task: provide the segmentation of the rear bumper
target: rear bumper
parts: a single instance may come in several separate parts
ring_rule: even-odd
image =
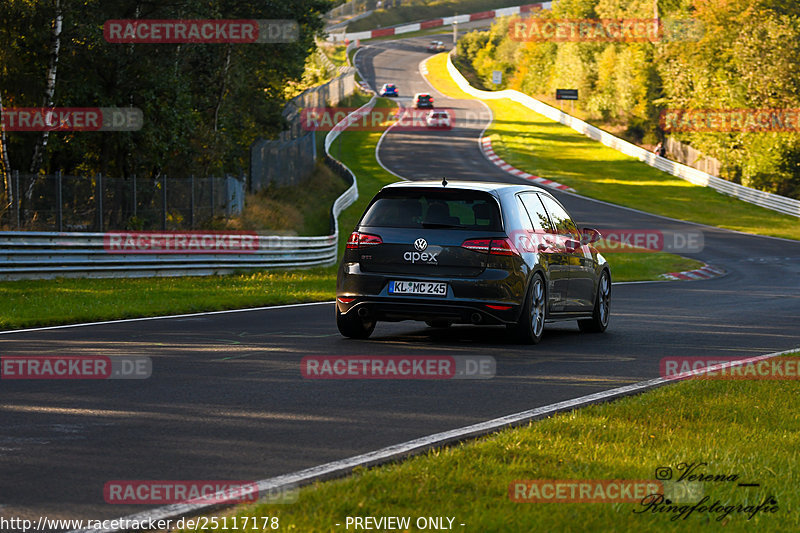
[[[385,298],[363,298],[345,304],[337,299],[336,304],[341,314],[357,313],[364,318],[368,318],[381,321],[395,321],[412,320],[419,321],[446,320],[454,323],[471,324],[511,324],[517,321],[520,310],[519,306],[499,304],[510,309],[491,309],[483,302],[469,302],[461,301],[457,303],[444,300],[436,302],[417,298],[404,298],[400,300],[392,300]]]
[[[459,277],[439,278],[421,275],[417,276],[365,272],[356,264],[343,265],[339,273],[337,288],[337,306],[340,313],[347,314],[353,312],[359,313],[362,317],[385,321],[416,320],[420,321],[447,320],[455,323],[509,324],[517,322],[523,304],[525,291],[525,279],[522,275],[502,270],[487,269],[478,277]],[[390,294],[388,290],[389,280],[407,280],[447,282],[447,296],[427,296]]]

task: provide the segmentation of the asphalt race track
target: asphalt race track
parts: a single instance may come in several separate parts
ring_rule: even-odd
[[[445,430],[658,376],[662,356],[737,356],[762,354],[797,347],[800,318],[800,243],[746,235],[667,220],[559,193],[562,201],[582,225],[603,228],[703,230],[706,247],[694,257],[729,271],[726,276],[706,281],[618,285],[613,289],[611,325],[605,335],[581,335],[573,322],[548,326],[541,344],[534,347],[509,343],[503,328],[457,327],[439,331],[414,323],[380,323],[370,341],[342,339],[333,321],[333,303],[13,333],[0,335],[1,355],[144,355],[153,358],[153,377],[145,380],[69,381],[0,381],[0,511],[4,516],[99,519],[144,511],[146,507],[105,504],[102,489],[108,480],[253,480],[286,473]],[[379,150],[383,164],[407,178],[442,177],[520,182],[485,160],[476,141],[485,123],[458,120],[458,115],[488,116],[480,102],[450,100],[436,94],[436,106],[456,109],[457,121],[453,131],[390,132]],[[491,355],[497,359],[497,378],[478,381],[312,381],[301,378],[300,361],[304,355]],[[397,83],[403,96],[430,89],[417,70],[428,38],[375,44],[358,54],[362,70],[374,87],[389,81]]]

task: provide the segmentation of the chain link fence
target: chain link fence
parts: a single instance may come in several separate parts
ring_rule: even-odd
[[[213,229],[215,217],[240,215],[244,206],[246,177],[175,177],[161,176],[152,178],[63,175],[33,175],[12,171],[8,205],[0,205],[0,231],[14,231],[100,232],[117,230],[172,231],[191,229]],[[297,185],[309,178],[315,169],[317,153],[315,132],[303,130],[299,113],[306,107],[335,106],[356,91],[355,69],[347,67],[341,75],[325,84],[306,91],[289,102],[283,112],[291,127],[276,140],[259,139],[251,145],[250,192],[257,192],[272,183],[279,185]]]
[[[332,9],[324,16],[328,20],[334,20],[346,17],[350,17],[366,11],[370,9],[367,4],[371,4],[373,9],[376,4],[376,0],[351,0]]]
[[[719,176],[722,169],[722,162],[710,156],[708,156],[688,145],[680,142],[671,137],[667,137],[664,145],[668,157],[673,160],[714,176]]]
[[[224,216],[229,217],[239,215],[244,205],[244,177],[191,177],[125,178],[108,177],[100,174],[91,176],[21,174],[15,171],[11,173],[12,201],[0,215],[0,230],[104,232],[111,230],[169,230],[208,229],[215,217]]]
[[[335,106],[354,93],[357,86],[354,67],[344,68],[342,74],[325,84],[305,91],[290,101],[284,108],[283,115],[290,127],[281,134],[278,140],[258,139],[251,145],[250,156],[250,192],[256,192],[272,184],[281,186],[301,184],[314,172],[317,157],[315,132],[302,128],[301,114],[302,108],[315,107]]]

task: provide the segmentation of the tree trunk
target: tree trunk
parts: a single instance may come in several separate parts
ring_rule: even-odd
[[[13,190],[11,180],[11,171],[8,153],[6,132],[3,123],[4,108],[1,92],[0,95],[0,174],[2,174],[2,182],[0,182],[2,186],[2,191],[0,191],[0,213],[7,207],[13,206]]]
[[[43,108],[52,108],[54,104],[54,96],[56,85],[56,77],[60,46],[60,38],[62,29],[63,17],[63,12],[61,0],[55,0],[55,15],[52,27],[51,41],[50,46],[50,59],[47,74],[46,87],[43,102]],[[30,173],[36,175],[40,171],[48,141],[49,131],[44,130],[35,145],[30,169]],[[30,182],[25,194],[26,198],[30,199],[32,195],[34,185],[36,181],[35,177]]]
[[[226,48],[226,55],[225,60],[217,103],[215,107],[213,131],[215,132],[215,137],[218,130],[219,113],[227,88],[227,80],[231,62],[231,53],[232,47],[229,43]]]

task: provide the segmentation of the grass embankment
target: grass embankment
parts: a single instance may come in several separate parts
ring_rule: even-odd
[[[624,155],[508,99],[486,100],[494,115],[494,123],[485,134],[491,138],[494,151],[509,164],[533,174],[571,186],[581,195],[669,217],[751,233],[794,239],[800,239],[800,219],[759,207],[693,184],[653,168],[631,157]],[[459,89],[447,72],[445,54],[439,54],[428,61],[429,80],[440,92],[455,98],[473,98]]]
[[[357,471],[346,479],[320,483],[300,490],[298,501],[290,505],[242,505],[228,512],[234,516],[279,516],[281,529],[293,531],[343,531],[347,516],[410,516],[413,525],[416,517],[439,516],[454,517],[454,530],[504,532],[553,531],[632,531],[641,532],[720,531],[735,532],[800,530],[800,504],[798,454],[800,447],[800,419],[794,401],[798,392],[798,381],[716,381],[694,380],[563,414],[452,447],[436,450],[397,464]],[[708,495],[708,507],[718,500],[721,506],[757,505],[772,496],[778,508],[774,513],[759,512],[750,520],[740,512],[694,512],[686,518],[671,512],[633,512],[647,509],[640,503],[515,503],[509,499],[509,485],[516,480],[653,480],[657,468],[670,467],[676,481],[681,463],[706,463],[693,473],[735,475],[734,481],[695,483],[702,494],[681,501],[680,505],[693,504]],[[739,487],[737,483],[758,483],[759,487]]]
[[[404,34],[376,37],[362,40],[362,43],[367,44],[382,41],[396,40],[401,38],[404,39],[408,39],[416,37],[444,35],[452,35],[452,26],[444,26],[439,27],[403,33]]]
[[[333,64],[338,67],[347,66],[346,45],[337,45],[329,43],[320,43],[319,46],[320,50],[324,53]]]
[[[205,229],[222,230],[242,230],[305,236],[326,235],[330,230],[330,210],[334,202],[349,186],[343,178],[335,173],[319,159],[312,175],[300,185],[280,186],[271,183],[261,191],[247,195],[242,215],[228,219],[221,217],[216,219]],[[344,108],[358,108],[370,98],[359,92],[342,100],[337,107]],[[315,136],[317,154],[324,154],[324,141],[328,131],[316,131]],[[308,194],[309,189],[315,194]]]
[[[469,14],[501,8],[526,4],[517,0],[404,0],[401,6],[388,9],[377,10],[368,16],[350,23],[347,27],[347,32],[356,32],[439,18],[448,16]]]
[[[312,176],[300,186],[278,186],[271,184],[259,192],[247,195],[242,214],[236,218],[216,220],[211,229],[216,230],[244,230],[305,236],[324,235],[330,232],[330,210],[333,203],[348,187],[346,181],[332,171],[323,162],[318,162]],[[308,190],[316,191],[314,195],[309,195]]]

